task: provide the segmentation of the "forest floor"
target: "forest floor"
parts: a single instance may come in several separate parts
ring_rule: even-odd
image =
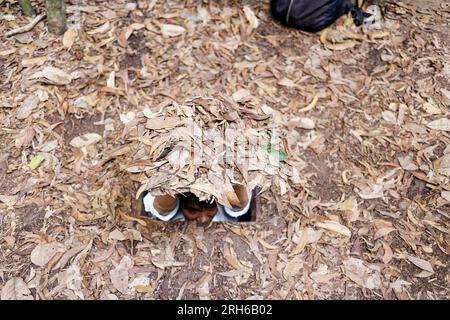
[[[344,17],[328,30],[328,39],[281,26],[270,17],[268,2],[140,1],[68,1],[69,30],[61,37],[50,35],[42,21],[32,31],[7,38],[5,32],[28,23],[15,1],[0,0],[0,151],[0,299],[430,299],[449,299],[450,127],[450,7],[442,1],[379,1],[385,21],[381,29],[366,33],[354,26],[344,27]],[[147,107],[155,110],[173,100],[180,103],[197,94],[218,92],[230,96],[246,88],[253,98],[290,119],[285,125],[291,132],[287,156],[298,163],[301,182],[275,186],[261,195],[261,210],[255,223],[190,223],[149,224],[136,217],[134,198],[138,184],[123,168],[127,155],[110,156],[127,142],[122,135],[126,119]],[[75,138],[93,133],[100,138],[84,148],[74,147]],[[306,128],[299,126],[300,118],[308,118],[315,126]]]

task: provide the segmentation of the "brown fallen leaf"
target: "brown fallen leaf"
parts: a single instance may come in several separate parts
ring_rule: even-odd
[[[359,44],[359,42],[354,40],[347,40],[342,42],[336,43],[332,43],[328,41],[327,36],[329,29],[325,29],[321,34],[320,36],[320,40],[325,47],[332,50],[346,50],[352,48],[357,45]]]
[[[442,191],[441,193],[441,197],[445,199],[445,200],[450,202],[450,191]]]
[[[413,161],[413,156],[414,155],[410,154],[407,156],[403,157],[399,157],[398,159],[401,166],[404,170],[413,171],[417,170],[418,168],[418,167]]]
[[[146,123],[146,128],[152,130],[170,129],[181,125],[185,122],[176,117],[158,117],[156,118],[148,119]]]
[[[53,270],[59,269],[60,268],[64,268],[68,261],[74,256],[83,250],[87,247],[87,244],[80,244],[82,245],[78,245],[70,249],[62,255],[58,262],[53,268]]]
[[[446,118],[442,118],[435,120],[428,123],[427,126],[429,128],[434,130],[438,130],[450,132],[450,119]]]
[[[91,262],[96,263],[98,263],[106,260],[109,259],[114,252],[115,246],[116,246],[116,242],[115,242],[108,248],[110,249],[106,250],[91,260]]]
[[[147,226],[147,223],[142,219],[137,218],[130,216],[126,214],[120,210],[117,211],[121,219],[122,219],[126,221],[134,221],[143,226]]]
[[[391,222],[384,220],[381,219],[377,219],[373,221],[373,224],[376,231],[375,234],[375,239],[378,239],[387,235],[391,232],[396,230],[393,226]]]
[[[30,96],[26,98],[17,111],[16,117],[21,120],[28,118],[29,116],[37,106],[39,102],[40,101],[38,96],[34,95],[30,95]]]
[[[225,259],[233,268],[237,269],[241,269],[243,267],[242,266],[236,255],[236,254],[234,250],[229,244],[225,244],[223,250],[223,254],[225,258]]]
[[[393,253],[391,248],[386,242],[382,241],[383,248],[384,250],[384,254],[382,258],[383,263],[387,264],[391,261],[393,257]]]
[[[150,281],[149,277],[145,276],[139,276],[135,278],[134,278],[128,287],[131,287],[132,294],[135,289],[136,292],[143,293],[151,293],[154,291],[155,287],[151,285],[150,286]]]
[[[35,74],[32,78],[36,77],[40,77],[44,78],[51,83],[57,85],[67,85],[71,83],[72,79],[72,78],[69,74],[62,70],[58,68],[46,66],[40,73],[39,71],[37,75]]]
[[[328,220],[324,222],[323,223],[319,222],[316,223],[317,226],[324,229],[332,231],[347,237],[351,237],[351,231],[345,226],[335,221],[331,220]]]
[[[114,269],[109,272],[110,276],[111,282],[116,289],[122,293],[126,294],[128,290],[129,280],[129,270],[133,265],[133,261],[130,256],[126,255],[127,256],[123,256],[118,266]]]
[[[46,56],[42,56],[40,57],[36,57],[27,59],[23,59],[21,62],[21,65],[26,68],[27,68],[35,66],[40,66],[44,64],[47,60],[48,59]]]
[[[314,281],[318,283],[329,283],[331,279],[332,279],[339,275],[336,273],[330,273],[327,266],[325,265],[320,265],[318,269],[317,270],[310,273],[309,277]]]
[[[298,113],[305,112],[312,110],[317,104],[319,97],[320,96],[316,94],[310,104],[305,107],[298,110],[297,111]]]
[[[364,261],[356,258],[350,258],[343,261],[344,268],[344,272],[346,276],[359,285],[370,290],[377,289],[381,288],[381,279],[380,270],[373,266],[369,265],[369,267],[365,265]]]
[[[243,10],[246,18],[250,24],[250,26],[254,29],[255,29],[259,26],[259,22],[255,14],[252,9],[248,6],[244,6]]]
[[[261,245],[270,250],[274,250],[279,249],[279,247],[274,245],[272,245],[268,243],[263,239],[259,237],[258,236],[258,240],[261,244]]]
[[[160,27],[161,33],[166,37],[174,37],[179,36],[186,32],[186,29],[183,27],[178,25],[170,24],[161,24]]]
[[[65,252],[65,248],[63,244],[54,242],[52,243],[38,244],[33,250],[31,253],[30,258],[32,263],[38,266],[43,267],[58,253]]]
[[[20,199],[20,195],[1,195],[0,193],[0,203],[4,203],[8,205],[14,205]]]
[[[109,233],[108,238],[110,240],[115,240],[122,241],[126,240],[126,238],[123,233],[119,230],[118,229],[114,229],[113,231]]]
[[[417,257],[409,255],[406,255],[407,259],[415,265],[420,268],[424,270],[429,272],[434,273],[434,271],[432,265],[427,261]]]
[[[199,299],[202,300],[209,300],[211,299],[210,294],[210,289],[209,284],[212,278],[213,277],[209,274],[205,274],[197,283],[196,286],[196,290],[199,296]]]
[[[307,229],[303,229],[299,231],[300,235],[299,237],[299,241],[297,245],[292,251],[289,255],[290,256],[294,256],[300,254],[303,250],[307,244],[308,238],[308,233]]]
[[[73,138],[70,142],[70,145],[76,148],[82,148],[96,143],[102,140],[102,136],[96,133],[87,133],[83,135],[78,137]]]
[[[303,267],[303,259],[300,255],[296,255],[298,256],[293,257],[286,265],[283,271],[283,276],[287,279],[294,276],[298,274],[299,272]]]
[[[16,277],[8,280],[1,290],[0,300],[34,300],[34,299],[27,285],[22,278]]]
[[[66,285],[67,289],[72,290],[79,299],[84,300],[85,297],[82,291],[82,284],[83,276],[82,278],[80,267],[75,263],[68,267],[64,272],[61,272],[58,276],[58,281],[60,285]]]
[[[242,102],[249,98],[251,95],[250,91],[246,89],[241,89],[233,93],[232,97],[235,102]]]
[[[109,30],[110,30],[111,26],[110,22],[108,20],[107,22],[96,28],[91,30],[87,31],[88,34],[93,35],[99,33],[104,33]]]
[[[64,47],[68,49],[70,49],[78,36],[78,32],[76,29],[72,28],[68,28],[64,34],[63,37],[62,42]]]

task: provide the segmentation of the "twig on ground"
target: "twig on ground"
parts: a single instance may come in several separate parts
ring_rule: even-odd
[[[35,17],[31,22],[26,25],[16,29],[14,29],[5,33],[6,38],[7,37],[10,37],[14,35],[22,33],[27,32],[33,29],[37,23],[38,23],[47,15],[44,13]]]

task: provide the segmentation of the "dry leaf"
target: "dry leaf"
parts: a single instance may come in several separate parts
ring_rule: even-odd
[[[344,211],[345,215],[346,218],[348,222],[354,222],[358,220],[360,213],[360,211],[358,207],[358,203],[355,197],[351,197],[343,202],[338,204],[337,208],[340,210]]]
[[[36,148],[36,149],[41,151],[42,152],[47,152],[47,153],[52,151],[57,148],[58,144],[58,140],[51,140]]]
[[[439,107],[433,102],[425,102],[422,107],[427,113],[433,115],[437,114],[441,114],[441,111]]]
[[[109,272],[110,276],[111,282],[116,289],[122,293],[126,294],[128,290],[129,280],[129,270],[133,265],[133,261],[131,257],[125,254],[122,258],[118,266],[114,269]]]
[[[71,83],[72,79],[72,77],[68,74],[62,70],[54,67],[46,67],[41,71],[41,75],[45,78],[52,83],[56,85],[66,85]]]
[[[70,143],[70,145],[76,148],[82,148],[96,143],[102,140],[102,136],[96,133],[88,133],[81,136],[73,138]]]
[[[370,268],[366,266],[362,260],[354,258],[350,258],[343,261],[344,268],[344,272],[346,276],[359,285],[366,288],[371,290],[375,289],[379,289],[381,286],[380,272],[378,268],[374,267]]]
[[[22,66],[26,68],[36,66],[40,66],[44,64],[47,60],[48,59],[46,56],[42,56],[40,57],[36,57],[27,59],[23,59],[21,62]]]
[[[434,130],[438,130],[450,132],[450,119],[446,118],[442,118],[429,122],[427,125],[427,127]]]
[[[82,284],[83,278],[81,274],[80,268],[78,265],[74,264],[58,275],[58,282],[62,285],[66,285],[67,289],[72,290],[77,297],[82,300],[86,299],[85,298],[83,293],[81,289],[82,289]]]
[[[278,83],[279,85],[289,87],[297,87],[297,83],[296,85],[295,82],[290,79],[289,79],[285,77],[278,81]]]
[[[40,244],[35,247],[31,253],[30,258],[32,263],[38,266],[43,267],[58,253],[61,252],[65,252],[65,248],[63,244],[54,242],[52,243]]]
[[[290,256],[294,256],[300,254],[303,250],[307,244],[308,238],[308,233],[307,229],[302,229],[301,231],[300,229],[299,241],[296,246],[289,255]]]
[[[309,118],[301,118],[298,125],[299,128],[308,129],[313,129],[315,128],[315,124],[313,120]]]
[[[4,203],[8,205],[12,205],[16,203],[20,198],[20,195],[1,195],[0,193],[0,202]]]
[[[366,199],[366,200],[370,199],[374,199],[383,197],[383,187],[381,184],[373,183],[372,185],[364,187],[361,191],[358,192],[358,194],[362,199]]]
[[[384,250],[384,254],[382,258],[383,263],[387,264],[391,261],[393,257],[393,253],[391,248],[386,242],[382,241],[383,248]]]
[[[318,283],[327,283],[332,279],[337,276],[339,275],[335,273],[330,273],[327,266],[325,265],[320,265],[318,269],[315,271],[310,273],[309,277],[313,280]]]
[[[280,248],[277,246],[272,245],[268,243],[263,239],[258,237],[258,241],[262,244],[261,245],[270,250],[275,250]]]
[[[346,227],[336,221],[328,220],[323,223],[319,222],[316,223],[317,226],[323,228],[337,233],[343,235],[347,237],[351,237],[351,231]]]
[[[250,91],[246,89],[241,89],[233,93],[232,97],[235,102],[242,102],[247,100],[251,95]]]
[[[255,29],[259,26],[259,22],[255,14],[250,7],[246,6],[244,6],[243,10],[246,18],[249,22],[251,27],[254,29]]]
[[[109,233],[108,239],[113,240],[123,241],[127,239],[126,238],[122,232],[117,229],[116,229]]]
[[[346,50],[352,48],[358,44],[360,43],[354,40],[348,40],[338,43],[332,43],[327,40],[327,36],[329,29],[326,29],[321,33],[320,37],[320,41],[324,44],[326,48],[333,50]]]
[[[37,106],[40,100],[38,96],[34,95],[30,95],[32,96],[27,97],[17,111],[16,117],[21,120],[28,118],[32,112]]]
[[[303,267],[303,257],[302,259],[300,255],[297,255],[289,261],[283,271],[283,276],[287,279],[290,277],[292,277],[299,273],[299,272]]]
[[[408,260],[418,267],[428,272],[433,273],[434,273],[434,271],[432,265],[427,261],[420,258],[409,255],[406,256]]]
[[[100,26],[92,30],[88,31],[87,30],[87,34],[93,35],[99,33],[104,33],[109,30],[110,30],[111,26],[108,20],[107,22]]]
[[[410,154],[407,156],[403,157],[399,157],[398,159],[401,166],[404,170],[414,171],[418,169],[417,165],[413,162],[413,156],[414,155]]]
[[[148,119],[146,123],[146,128],[152,130],[170,129],[181,125],[185,122],[176,117],[156,117],[158,118]]]
[[[412,283],[405,281],[400,278],[397,279],[397,280],[390,284],[390,288],[392,288],[397,295],[399,295],[404,291],[403,288],[405,286],[410,286]]]
[[[318,101],[319,97],[320,96],[316,94],[310,104],[305,107],[298,110],[297,111],[298,113],[305,112],[312,110],[316,105]]]
[[[391,222],[379,219],[373,221],[373,225],[374,225],[376,231],[375,235],[375,239],[377,239],[383,237],[387,235],[391,232],[396,230],[392,225],[392,223]]]
[[[108,77],[106,86],[109,88],[115,88],[115,71],[114,71],[110,72],[110,73]]]
[[[186,29],[184,27],[176,25],[170,24],[162,24],[160,25],[161,33],[166,37],[175,37],[181,35],[186,32]]]
[[[242,266],[240,262],[237,258],[236,254],[233,248],[229,245],[225,245],[223,249],[223,254],[226,260],[233,268],[237,269],[241,269],[242,267]]]
[[[397,120],[395,114],[391,111],[383,111],[382,114],[383,119],[388,122],[394,124],[398,121]]]
[[[110,249],[106,250],[102,253],[101,253],[97,256],[91,260],[94,263],[96,263],[104,261],[110,258],[114,251],[115,247],[115,243],[114,243],[108,248]]]
[[[288,128],[291,129],[295,128],[296,127],[304,129],[313,129],[315,128],[315,124],[313,120],[309,118],[301,117],[295,117],[291,119],[290,119],[288,124]]]
[[[445,199],[445,200],[450,202],[450,191],[442,191],[441,193],[441,197]]]
[[[154,291],[154,287],[150,285],[150,281],[149,277],[145,276],[140,276],[133,279],[133,280],[130,284],[128,289],[133,295],[134,291],[141,293],[151,293]]]
[[[268,115],[272,115],[273,113],[273,109],[270,107],[264,104],[264,105],[261,106],[261,110],[262,110],[264,114]]]
[[[209,300],[211,299],[210,295],[210,291],[209,284],[212,278],[213,277],[209,274],[205,274],[205,275],[201,277],[199,281],[197,281],[196,288],[197,293],[198,293],[200,301],[201,300]]]
[[[77,254],[82,251],[88,247],[88,244],[83,244],[75,246],[66,252],[64,254],[59,260],[57,264],[52,268],[52,270],[56,270],[60,268],[64,268],[68,261]]]
[[[152,263],[157,267],[161,269],[165,269],[167,267],[178,267],[186,265],[186,263],[184,262],[180,262],[176,261],[170,248],[171,247],[166,247],[166,249],[164,253],[162,253],[151,260]]]
[[[16,49],[14,48],[10,48],[12,49],[8,49],[0,51],[0,56],[7,56],[12,54],[16,52]]]
[[[78,35],[78,31],[76,29],[72,28],[68,28],[64,34],[62,41],[64,47],[68,49],[70,49],[75,41]]]
[[[6,282],[1,291],[0,300],[34,300],[34,299],[27,285],[22,278],[15,277],[17,278],[12,278]]]

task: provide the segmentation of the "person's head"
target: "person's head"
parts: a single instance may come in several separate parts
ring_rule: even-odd
[[[181,206],[181,211],[187,221],[197,221],[203,223],[210,221],[214,218],[218,211],[217,205],[215,201],[211,203],[204,201],[200,201],[194,194],[190,193],[186,193],[179,197]]]

